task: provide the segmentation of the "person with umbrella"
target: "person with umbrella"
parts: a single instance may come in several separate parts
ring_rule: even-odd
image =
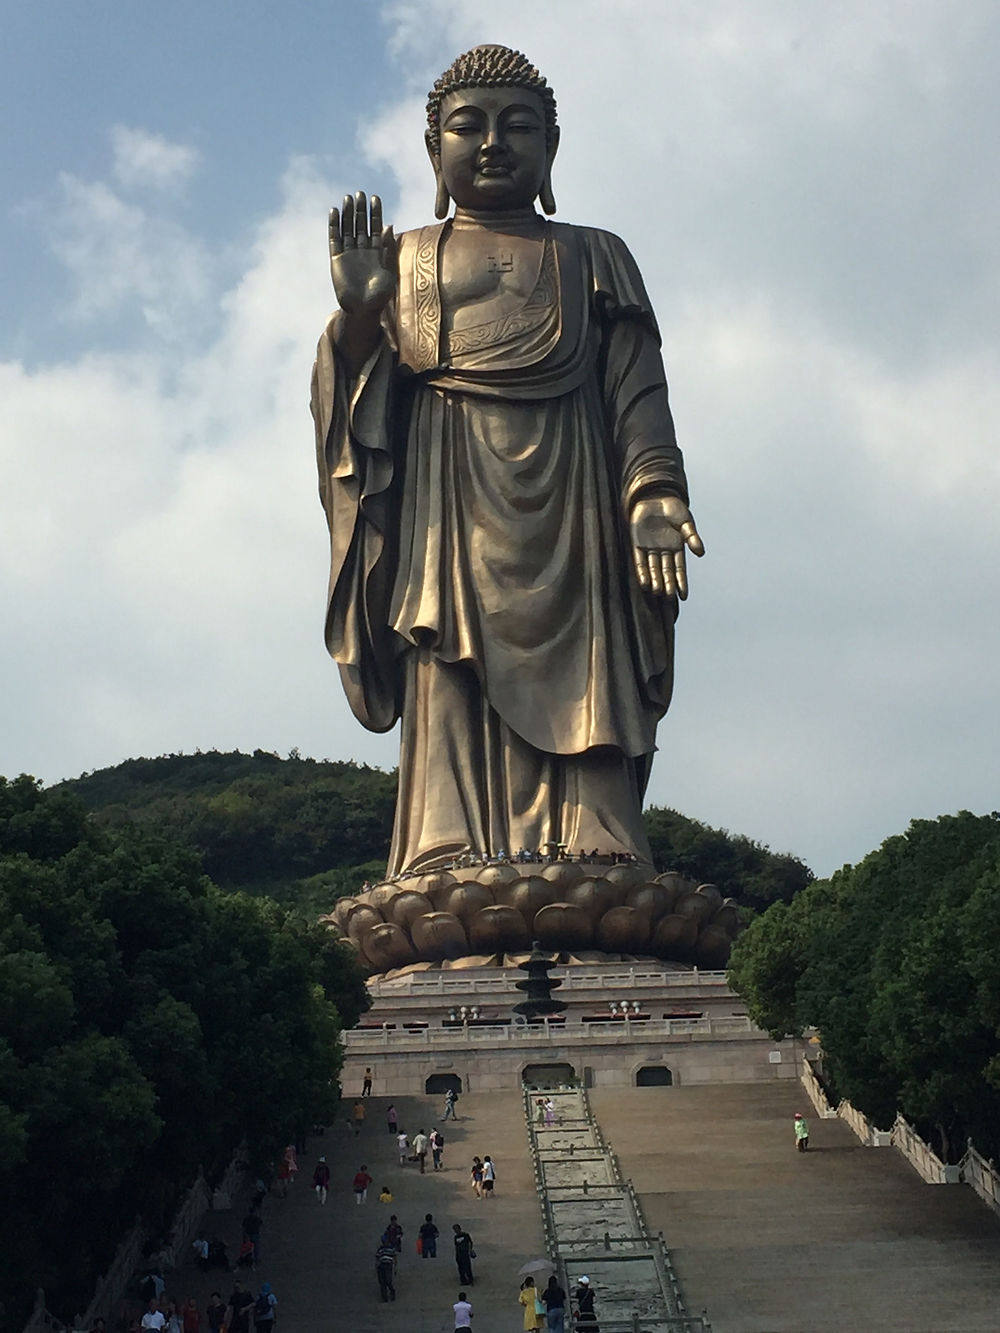
[[[524,1278],[519,1295],[519,1302],[522,1306],[524,1311],[522,1328],[527,1333],[532,1333],[545,1327],[544,1307],[539,1299],[533,1276],[529,1275]]]

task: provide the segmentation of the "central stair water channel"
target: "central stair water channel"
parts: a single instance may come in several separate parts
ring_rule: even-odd
[[[581,1276],[587,1275],[596,1294],[596,1314],[602,1333],[712,1333],[706,1312],[696,1316],[686,1311],[662,1234],[649,1235],[631,1182],[622,1179],[616,1159],[593,1117],[585,1090],[580,1089],[548,1088],[525,1090],[525,1107],[536,1183],[550,1257],[568,1293],[574,1291]],[[555,1105],[554,1123],[546,1124],[539,1104],[549,1100]]]

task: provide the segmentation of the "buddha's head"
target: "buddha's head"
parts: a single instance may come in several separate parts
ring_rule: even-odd
[[[545,80],[521,53],[500,45],[484,45],[462,54],[437,80],[428,97],[426,144],[437,182],[436,216],[444,218],[452,198],[460,208],[490,212],[506,212],[530,207],[537,198],[547,214],[556,211],[551,184],[551,167],[559,142],[555,97]]]

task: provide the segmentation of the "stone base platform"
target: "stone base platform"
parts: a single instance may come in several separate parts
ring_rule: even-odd
[[[800,1040],[776,1042],[749,1021],[738,998],[728,988],[723,974],[653,963],[641,968],[610,964],[558,969],[552,974],[563,983],[555,993],[569,1004],[564,1021],[516,1022],[513,1007],[523,996],[513,985],[520,975],[499,969],[423,974],[371,984],[374,1005],[359,1027],[344,1034],[345,1060],[342,1082],[347,1094],[361,1087],[366,1069],[370,1069],[376,1096],[440,1094],[450,1086],[463,1093],[519,1089],[523,1085],[578,1084],[598,1088],[796,1079],[804,1048]]]

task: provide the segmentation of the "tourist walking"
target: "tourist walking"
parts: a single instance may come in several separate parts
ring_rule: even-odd
[[[240,1281],[236,1281],[229,1299],[227,1312],[225,1317],[224,1324],[229,1333],[249,1333],[250,1317],[254,1304],[254,1298]]]
[[[474,1156],[470,1174],[472,1187],[477,1197],[483,1198],[483,1163],[479,1156]]]
[[[327,1200],[330,1177],[330,1169],[324,1156],[320,1156],[313,1174],[313,1184],[315,1192],[321,1205],[325,1205]]]
[[[254,1304],[254,1327],[255,1333],[272,1333],[276,1316],[277,1299],[269,1283],[264,1282]]]
[[[471,1285],[475,1282],[471,1262],[476,1256],[471,1235],[456,1222],[453,1226],[456,1264],[460,1283]]]
[[[209,1333],[219,1333],[223,1326],[227,1308],[220,1292],[214,1290],[210,1295],[205,1311]]]
[[[431,1151],[434,1171],[442,1170],[442,1156],[444,1144],[444,1137],[435,1126],[431,1132],[429,1140]]]
[[[490,1199],[493,1195],[496,1178],[496,1173],[495,1168],[490,1156],[487,1154],[484,1158],[482,1168],[482,1187],[486,1197]]]
[[[355,1135],[359,1135],[365,1119],[366,1112],[363,1102],[359,1099],[354,1104],[352,1114]]]
[[[574,1313],[578,1327],[585,1326],[588,1333],[599,1333],[594,1309],[595,1295],[588,1276],[580,1276],[578,1287],[573,1291]]]
[[[537,1098],[535,1105],[535,1122],[540,1125],[545,1123],[545,1102],[543,1098]]]
[[[393,1103],[387,1109],[386,1116],[388,1129],[391,1134],[396,1134],[398,1131],[398,1114]]]
[[[450,1118],[457,1120],[458,1119],[455,1107],[458,1099],[458,1094],[450,1087],[446,1092],[445,1096],[443,1117],[444,1121]]]
[[[419,1164],[420,1173],[425,1174],[425,1163],[429,1140],[422,1127],[414,1137],[412,1145],[414,1154]]]
[[[393,1246],[397,1253],[401,1253],[402,1249],[402,1239],[404,1232],[396,1214],[392,1214],[384,1234]]]
[[[381,1300],[385,1302],[396,1299],[396,1295],[394,1283],[397,1259],[397,1252],[386,1231],[382,1237],[375,1254],[375,1266]]]
[[[546,1126],[552,1127],[555,1123],[556,1119],[555,1105],[551,1098],[547,1098],[544,1103],[544,1117]]]
[[[801,1113],[795,1113],[794,1120],[794,1128],[796,1147],[798,1151],[803,1152],[808,1149],[809,1137],[809,1130],[808,1123],[805,1118]]]
[[[436,1247],[439,1230],[433,1220],[432,1213],[426,1213],[424,1221],[419,1228],[419,1235],[422,1259],[437,1257]]]
[[[546,1322],[549,1333],[564,1333],[566,1294],[565,1290],[559,1285],[557,1277],[553,1274],[550,1278],[546,1287],[542,1292],[541,1298],[546,1308]]]
[[[194,1296],[189,1296],[183,1309],[182,1320],[182,1327],[183,1333],[201,1333],[201,1321],[202,1317]]]
[[[397,1136],[397,1142],[400,1166],[404,1166],[408,1158],[410,1146],[408,1136],[405,1132],[400,1131]]]
[[[525,1333],[533,1333],[545,1326],[544,1307],[540,1301],[533,1277],[529,1276],[524,1279],[519,1295],[519,1302],[523,1308],[523,1320],[522,1327]]]
[[[352,1187],[356,1198],[356,1204],[361,1205],[366,1203],[367,1199],[367,1191],[373,1180],[372,1176],[368,1173],[366,1164],[362,1164],[354,1178]]]
[[[472,1305],[468,1302],[465,1290],[458,1293],[458,1301],[453,1305],[454,1315],[454,1323],[455,1333],[459,1333],[463,1330],[471,1329],[471,1321],[473,1316]]]

